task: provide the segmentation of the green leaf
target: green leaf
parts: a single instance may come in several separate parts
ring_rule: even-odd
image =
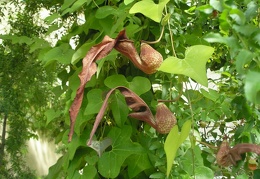
[[[147,78],[139,76],[137,76],[130,82],[129,83],[129,88],[133,91],[138,95],[144,94],[145,93],[151,89],[151,84],[149,80]]]
[[[69,159],[68,151],[67,153],[63,155],[63,156],[59,158],[57,162],[52,166],[49,169],[48,175],[47,175],[46,179],[60,178],[59,177],[59,176],[63,168],[64,163],[68,163],[67,162]]]
[[[61,12],[64,8],[64,10],[61,15],[62,16],[68,13],[72,13],[79,9],[81,7],[86,3],[88,2],[85,0],[75,0],[77,1],[72,1],[68,3],[67,2],[65,7],[65,2],[61,8]],[[73,4],[72,6],[70,5]]]
[[[210,33],[208,34],[203,38],[210,43],[214,43],[218,42],[216,43],[221,43],[228,44],[229,40],[228,37],[224,37],[222,36],[218,33]]]
[[[84,57],[85,57],[85,56],[89,50],[94,44],[95,46],[95,41],[92,41],[84,44],[78,49],[77,50],[73,55],[71,61],[71,62],[74,66],[78,61]]]
[[[97,175],[97,171],[95,167],[96,166],[90,165],[88,165],[83,168],[83,173],[81,177],[83,179],[90,178],[91,179],[96,177]]]
[[[64,3],[62,5],[60,10],[62,11],[70,7],[76,0],[64,0]]]
[[[196,45],[188,48],[187,49],[185,53],[185,59],[181,59],[174,57],[170,57],[164,60],[158,70],[169,73],[178,74],[182,74],[188,76],[192,78],[199,83],[205,86],[209,85],[208,84],[206,73],[206,64],[208,60],[213,53],[214,52],[214,48],[208,46],[200,45]]]
[[[47,125],[54,119],[60,116],[61,115],[61,111],[55,111],[54,109],[50,109],[48,110],[44,113],[47,118],[46,125]]]
[[[123,126],[125,122],[127,119],[128,114],[129,110],[124,97],[120,92],[116,91],[113,96],[113,98],[111,102],[110,107],[112,111],[113,116],[116,123],[119,127]]]
[[[108,87],[112,89],[118,86],[122,86],[129,87],[129,84],[124,75],[112,75],[108,77],[107,77],[104,82],[104,84]]]
[[[89,136],[89,131],[85,131],[79,135],[78,136],[74,134],[73,139],[67,146],[68,146],[69,156],[69,160],[75,159],[73,158],[76,156],[76,152],[78,148],[86,147],[86,141],[88,140]],[[69,165],[68,163],[67,165]]]
[[[236,25],[236,24],[232,26],[233,29],[238,32],[248,37],[252,35],[254,32],[258,31],[258,28],[252,24],[242,25],[244,26]]]
[[[205,89],[200,89],[200,90],[204,97],[205,97],[215,102],[216,101],[218,100],[220,95],[219,94],[217,91],[210,89],[209,88],[207,92]]]
[[[165,174],[161,172],[157,172],[152,174],[149,176],[149,178],[154,179],[160,179],[165,178]]]
[[[253,54],[252,52],[245,49],[241,49],[239,52],[239,53],[236,58],[236,69],[238,73],[243,74],[245,71],[245,66],[249,64],[252,60],[254,56],[254,52]]]
[[[199,167],[195,167],[195,174],[196,178],[203,179],[215,178],[214,177],[214,173],[210,168],[203,166],[197,166]]]
[[[74,50],[72,50],[69,44],[63,43],[61,45],[50,50],[43,56],[41,60],[45,63],[45,66],[49,65],[51,62],[56,61],[61,62],[59,63],[66,64],[64,65],[70,64],[71,59],[74,52]]]
[[[86,56],[87,53],[91,47],[95,45],[96,41],[102,34],[101,32],[93,41],[84,43],[81,47],[77,49],[75,53],[73,55],[71,61],[72,64],[74,65],[81,59]]]
[[[197,167],[204,166],[203,161],[203,159],[201,155],[202,153],[201,148],[200,150],[199,146],[195,145],[193,148],[189,148],[186,152],[180,159],[181,162],[181,166],[185,166],[184,171],[190,175],[190,176],[194,175],[193,170],[197,168]],[[191,160],[193,157],[194,161],[191,162]]]
[[[253,179],[259,179],[260,177],[260,169],[256,169],[255,171],[254,169],[253,176],[254,174]]]
[[[150,160],[147,154],[145,153],[143,154],[135,154],[130,156],[132,157],[127,158],[128,170],[128,174],[129,178],[133,178],[141,172],[154,166],[151,165],[151,164]]]
[[[44,21],[49,25],[52,23],[54,23],[52,22],[60,17],[60,14],[58,13],[53,13],[53,14],[45,18]]]
[[[124,4],[127,5],[135,1],[133,0],[124,0]]]
[[[26,43],[24,44],[31,45],[33,42],[34,41],[30,38],[26,36],[9,35],[8,35],[0,35],[0,39],[7,40],[12,40],[12,43],[15,44],[21,44]]]
[[[221,36],[219,33],[210,33],[208,34],[203,38],[210,43],[223,43],[229,46],[230,48],[231,57],[233,58],[233,56],[237,55],[237,51],[240,47],[240,44],[239,44],[237,39],[234,36],[226,37]]]
[[[191,128],[191,121],[189,120],[185,122],[183,126],[180,134],[179,135],[178,127],[177,125],[173,127],[167,137],[164,145],[164,149],[166,154],[167,162],[167,176],[169,176],[173,163],[177,151],[180,146],[185,140],[188,136]]]
[[[45,48],[50,47],[50,45],[47,41],[43,40],[45,39],[35,38],[34,41],[30,46],[30,51],[29,52],[31,53],[37,50],[37,49],[41,49]]]
[[[230,10],[229,14],[230,16],[237,24],[241,25],[245,24],[246,20],[244,13],[238,9],[234,9]]]
[[[221,12],[223,8],[222,5],[221,1],[215,0],[210,0],[210,2],[209,2],[212,7],[217,10]]]
[[[107,152],[104,152],[98,162],[98,169],[101,175],[106,178],[116,178],[118,175],[120,171],[121,167],[124,162],[126,158],[133,154],[143,153],[144,152],[142,147],[137,143],[133,143],[130,138],[132,131],[130,126],[125,126],[121,129],[117,128],[112,128],[107,136],[112,139],[113,143],[112,146],[112,150]]]
[[[198,10],[205,13],[206,14],[211,14],[213,12],[213,8],[208,4],[204,5],[203,5],[196,8],[196,10]]]
[[[119,86],[123,86],[129,88],[133,91],[138,95],[144,94],[145,92],[149,91],[151,87],[151,83],[150,82],[147,78],[139,76],[134,77],[132,81],[130,82],[129,83],[125,77],[126,76],[120,75],[111,75],[105,79],[104,83],[107,87],[111,88],[111,89]]]
[[[102,6],[104,7],[100,7],[96,12],[95,17],[98,19],[102,19],[112,14],[113,15],[117,13],[117,9],[113,8],[115,7],[109,6]]]
[[[137,13],[141,13],[147,17],[159,23],[161,21],[162,15],[163,10],[165,5],[170,1],[168,0],[159,0],[159,2],[160,3],[156,4],[151,0],[143,0],[134,4],[132,8],[131,8],[129,12],[130,14]],[[147,8],[148,7],[150,8]]]
[[[161,22],[162,27],[163,26],[167,25],[169,20],[171,16],[171,14],[167,13],[169,14],[166,14],[163,18]]]
[[[91,90],[87,93],[87,95],[88,103],[85,110],[84,115],[87,115],[94,114],[98,113],[103,103],[102,94],[102,90],[100,89],[93,89]]]
[[[255,3],[257,2],[251,1],[247,4],[247,8],[245,12],[244,13],[247,19],[247,20],[251,20],[251,18],[255,18],[253,17],[257,16],[257,10],[259,6],[257,6],[259,5]]]
[[[259,72],[249,71],[247,75],[246,74],[245,85],[245,95],[248,100],[256,104],[260,104],[260,74]]]

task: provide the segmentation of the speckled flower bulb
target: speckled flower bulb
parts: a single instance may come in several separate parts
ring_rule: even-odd
[[[175,115],[172,113],[164,103],[159,103],[157,106],[156,113],[156,117],[155,115],[156,121],[156,123],[157,131],[162,134],[166,134],[169,133],[173,126],[175,126],[177,122]]]
[[[150,74],[155,73],[158,68],[159,68],[163,61],[163,57],[162,56],[159,52],[154,49],[149,45],[145,43],[141,43],[141,48],[140,57],[142,61],[142,71],[146,72],[144,73]]]

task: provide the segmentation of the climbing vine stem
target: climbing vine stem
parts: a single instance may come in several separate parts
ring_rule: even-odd
[[[187,94],[187,97],[190,110],[191,116],[191,120],[192,122],[191,121],[192,132],[191,130],[192,134],[192,138],[193,140],[194,132],[194,115],[192,107],[191,100],[189,93],[190,92],[185,93]],[[190,142],[192,142],[191,147],[192,145],[191,149],[192,153],[192,167],[193,165],[192,170],[194,178],[195,179],[195,156],[194,152],[193,141]],[[185,87],[187,91],[188,88],[187,83],[185,81]]]

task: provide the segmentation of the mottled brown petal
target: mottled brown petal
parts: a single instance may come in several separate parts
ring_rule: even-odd
[[[162,134],[166,134],[169,133],[173,126],[175,126],[177,122],[175,115],[172,113],[164,103],[160,103],[157,105],[156,114],[156,119],[157,131]]]
[[[92,47],[88,52],[83,60],[83,65],[81,73],[79,75],[80,81],[80,85],[77,91],[76,96],[71,106],[69,111],[70,113],[70,128],[69,137],[68,141],[71,142],[74,131],[74,127],[77,116],[82,103],[84,93],[84,89],[86,84],[91,78],[95,73],[97,71],[97,67],[95,63],[95,61],[96,61],[104,57],[109,53],[111,52],[115,45],[118,39],[122,38],[122,36],[125,36],[125,30],[124,30],[122,31],[121,31],[116,39],[113,39],[107,36],[105,36],[101,43],[98,44]]]
[[[225,139],[221,144],[219,148],[219,150],[216,156],[217,163],[221,166],[225,166],[224,167],[231,165],[232,163],[229,158],[229,155],[230,147],[227,141]]]
[[[151,125],[152,127],[156,128],[155,124],[154,117],[147,104],[137,95],[129,89],[125,87],[121,86],[120,86],[110,90],[107,94],[102,106],[97,116],[91,132],[90,137],[87,144],[89,146],[91,145],[92,139],[104,115],[104,113],[108,104],[108,100],[111,95],[115,90],[119,90],[124,96],[126,100],[127,105],[135,112],[133,112],[128,115],[139,120],[144,121]]]
[[[260,155],[260,147],[259,145],[246,143],[240,144],[235,145],[233,148],[230,148],[228,142],[225,140],[224,140],[221,145],[217,154],[217,163],[221,166],[222,166],[226,167],[232,165],[236,165],[236,162],[242,159],[241,154],[243,154],[247,152],[253,152],[259,155]]]
[[[154,49],[149,45],[145,43],[142,43],[141,46],[141,50],[140,55],[142,62],[142,63],[145,68],[143,68],[143,71],[148,74],[151,74],[156,72],[157,70],[161,65],[163,61],[163,57],[162,56],[159,52]]]

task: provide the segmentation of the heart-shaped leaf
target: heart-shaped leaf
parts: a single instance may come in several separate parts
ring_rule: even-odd
[[[163,9],[165,6],[169,1],[170,0],[159,0],[159,3],[157,4],[152,1],[154,0],[143,0],[134,4],[132,8],[131,8],[129,12],[130,14],[137,13],[141,13],[147,17],[159,23],[161,21]],[[148,7],[150,8],[147,8]]]
[[[208,46],[200,45],[196,45],[188,48],[187,49],[185,53],[185,57],[184,59],[180,59],[175,57],[170,57],[166,59],[163,62],[158,70],[169,73],[180,74],[182,74],[188,76],[192,78],[199,83],[205,86],[208,86],[208,83],[206,73],[206,64],[208,60],[213,53],[214,52],[214,48]]]
[[[100,173],[103,177],[110,178],[115,178],[118,176],[121,167],[126,158],[132,154],[138,154],[143,153],[143,149],[140,145],[140,144],[132,142],[130,138],[132,132],[131,127],[125,125],[122,129],[116,128],[111,129],[111,130],[108,135],[108,137],[112,139],[113,143],[112,144],[112,150],[107,152],[106,153],[105,151],[98,162],[98,169]]]
[[[102,94],[102,90],[100,89],[92,89],[92,90],[88,92],[87,97],[88,101],[89,101],[84,113],[86,115],[88,115],[98,113],[103,103]]]
[[[115,88],[119,86],[124,86],[131,89],[132,90],[138,95],[144,94],[145,92],[149,91],[151,87],[151,83],[150,82],[147,78],[139,76],[134,77],[131,82],[128,82],[124,75],[113,75],[108,77],[107,77],[104,82],[106,86],[112,89],[113,88]]]

